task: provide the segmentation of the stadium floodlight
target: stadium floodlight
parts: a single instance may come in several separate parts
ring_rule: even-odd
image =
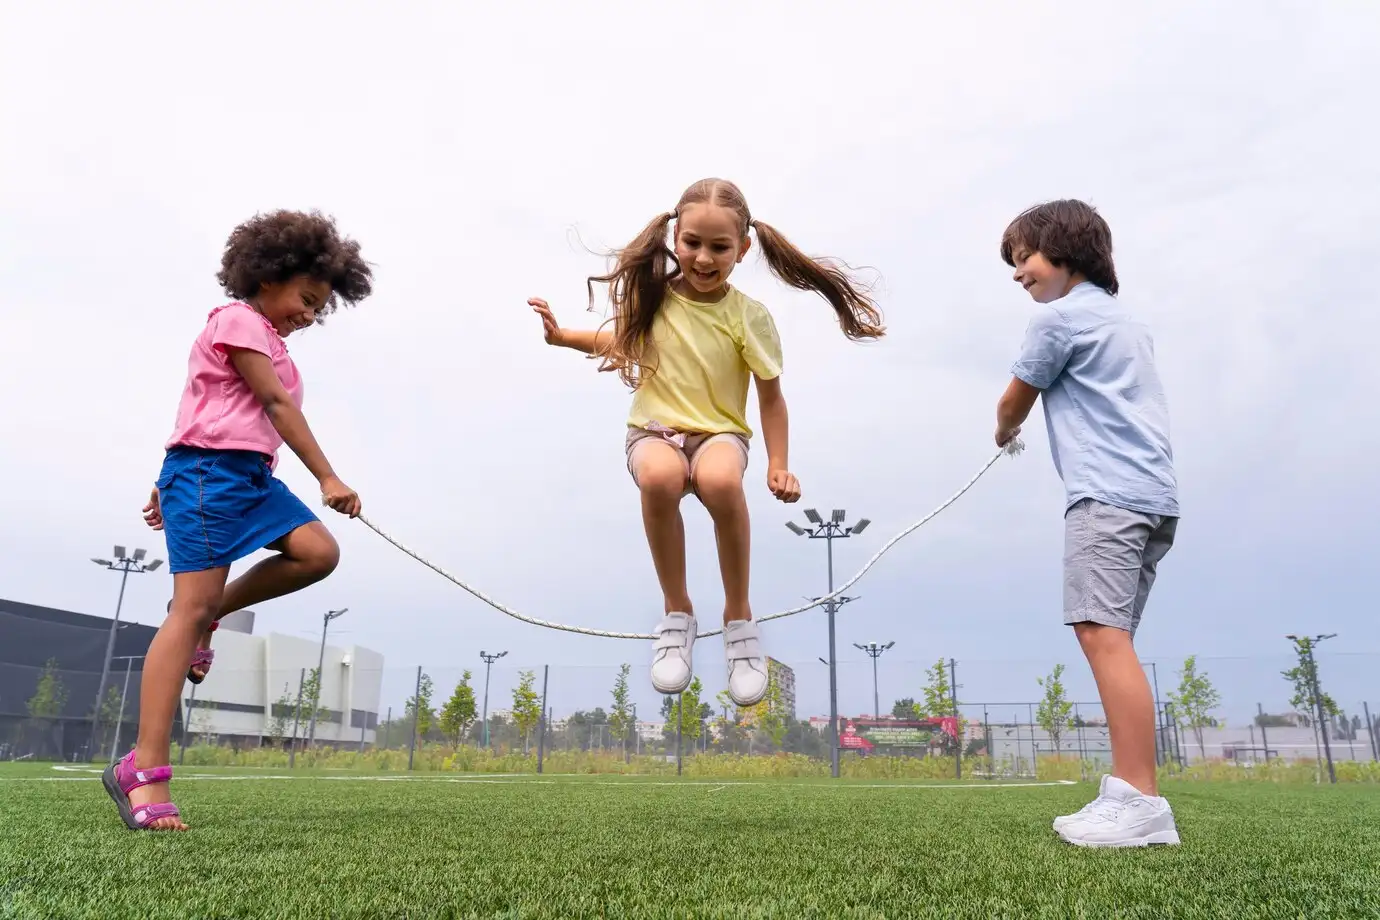
[[[833,509],[830,521],[824,521],[816,508],[806,508],[803,513],[810,523],[810,527],[802,527],[794,522],[788,522],[787,526],[795,535],[826,540],[827,550],[828,594],[834,595],[834,582],[832,540],[849,537],[863,528],[856,526],[850,529],[844,522],[845,510]],[[839,777],[839,750],[835,613],[844,604],[857,598],[837,597],[823,603],[827,612],[830,682],[830,721],[831,777]],[[859,523],[865,527],[867,519],[861,519]]]
[[[115,613],[110,626],[102,668],[91,719],[91,735],[88,750],[94,753],[99,725],[101,707],[110,669],[128,575],[154,571],[164,563],[160,558],[143,562],[147,554],[143,548],[136,548],[133,556],[127,555],[124,546],[114,545],[114,561],[93,557],[91,561],[111,571],[120,571],[122,575]]]

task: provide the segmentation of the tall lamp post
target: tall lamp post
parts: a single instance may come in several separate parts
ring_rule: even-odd
[[[874,690],[874,718],[880,719],[878,687],[878,673],[877,669],[879,656],[895,645],[895,641],[889,641],[880,645],[875,642],[864,644],[854,643],[855,647],[863,651],[871,657],[873,662]]]
[[[1308,637],[1301,637],[1291,634],[1286,637],[1300,646],[1305,653],[1311,691],[1315,705],[1315,714],[1321,734],[1331,783],[1336,784],[1335,768],[1331,753],[1327,722],[1328,716],[1320,688],[1314,650],[1315,645],[1338,634],[1325,634]]]
[[[863,517],[850,527],[844,524],[845,511],[838,509],[832,510],[830,521],[824,521],[816,509],[808,508],[803,511],[809,523],[809,527],[802,527],[790,520],[785,524],[795,535],[827,541],[828,593],[833,595],[834,587],[832,541],[863,532],[871,522]],[[829,665],[830,683],[830,721],[831,777],[839,777],[839,743],[838,726],[835,613],[845,603],[856,598],[838,597],[825,603],[828,620]]]
[[[487,711],[489,695],[490,672],[492,664],[509,653],[505,651],[497,653],[487,653],[481,649],[480,654],[486,665],[485,691],[483,709],[483,724],[484,728],[483,741],[483,746],[488,748],[490,739],[489,724],[487,720]]]
[[[155,571],[163,565],[163,560],[155,558],[145,562],[147,551],[137,547],[131,555],[127,555],[125,546],[115,545],[114,550],[114,561],[92,557],[93,562],[112,571],[121,572],[122,576],[115,614],[110,627],[92,716],[90,749],[94,750],[103,696],[109,673],[127,579],[130,573],[138,574]]]
[[[308,733],[308,747],[314,747],[314,736],[319,706],[324,680],[323,670],[324,666],[324,650],[329,622],[347,613],[348,607],[338,610],[329,610],[323,616],[323,630],[320,646],[314,698],[311,702],[312,708]]]

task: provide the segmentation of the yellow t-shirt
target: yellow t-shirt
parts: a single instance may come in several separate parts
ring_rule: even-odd
[[[726,297],[715,303],[699,303],[669,290],[653,323],[647,360],[655,372],[635,390],[628,425],[643,428],[654,422],[677,431],[695,433],[738,433],[750,438],[753,433],[746,420],[747,395],[752,374],[763,379],[773,379],[782,373],[782,347],[774,321],[764,306],[731,286]]]

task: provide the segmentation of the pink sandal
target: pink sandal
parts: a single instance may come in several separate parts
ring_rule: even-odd
[[[215,656],[214,650],[209,648],[197,648],[187,674],[187,680],[194,684],[201,684],[208,674]],[[206,631],[213,633],[218,627],[218,621],[213,621]],[[203,676],[197,676],[193,670],[197,668],[204,668]]]
[[[137,806],[131,804],[128,797],[129,792],[141,786],[171,781],[173,774],[172,766],[161,766],[139,771],[134,766],[134,753],[132,749],[124,758],[104,770],[102,776],[103,783],[108,793],[115,802],[127,827],[131,829],[150,829],[151,825],[163,818],[181,816],[178,807],[172,803],[153,803]]]

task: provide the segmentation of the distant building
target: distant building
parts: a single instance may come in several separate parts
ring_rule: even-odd
[[[123,697],[122,731],[117,739],[109,728],[120,714],[117,703],[93,746],[90,725],[112,619],[0,599],[0,747],[9,746],[13,756],[72,759],[105,751],[113,740],[118,749],[127,749],[134,739],[144,656],[157,629],[147,625],[121,621],[117,630],[105,695]],[[237,745],[259,746],[279,728],[290,738],[296,716],[296,698],[301,674],[316,669],[321,648],[319,641],[276,634],[253,636],[254,612],[243,611],[224,617],[214,639],[215,663],[203,684],[185,683],[173,730],[174,744],[181,739],[184,721],[190,735],[204,735]],[[360,646],[340,647],[326,644],[316,737],[318,742],[346,746],[374,742],[382,684],[383,656]],[[61,710],[40,722],[32,718],[28,708],[51,660],[53,676],[66,696]],[[311,712],[305,710],[297,720],[297,737],[306,737]]]
[[[780,715],[789,720],[794,720],[796,716],[796,688],[794,671],[791,667],[771,657],[767,657],[769,680],[774,680],[779,690],[780,702]],[[735,711],[737,719],[744,724],[751,724],[753,717],[752,711],[755,707],[739,708]]]
[[[779,689],[781,701],[781,713],[787,720],[794,720],[796,716],[796,685],[794,672],[791,667],[775,659],[768,657],[768,664],[769,676],[775,677]]]
[[[302,673],[314,671],[322,651],[320,641],[272,633],[262,637],[228,629],[228,616],[214,635],[215,663],[202,685],[186,684],[183,699],[190,732],[228,741],[257,745],[280,729],[283,737],[307,738],[310,721],[310,706],[297,711],[297,692]],[[384,663],[383,655],[361,646],[334,646],[327,638],[324,655],[315,739],[319,744],[348,747],[375,742]]]

